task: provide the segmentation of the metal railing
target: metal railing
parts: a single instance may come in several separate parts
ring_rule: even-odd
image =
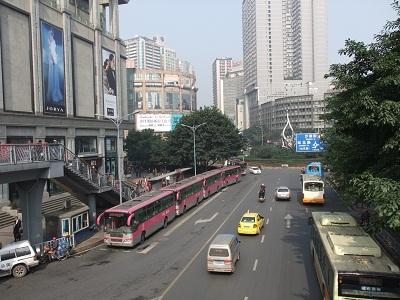
[[[0,164],[14,164],[29,163],[49,161],[59,161],[64,159],[64,150],[62,145],[54,144],[43,144],[39,143],[37,144],[25,144],[21,145],[15,144],[0,144]]]
[[[119,193],[120,187],[119,180],[115,180],[113,175],[100,173],[96,168],[80,158],[74,153],[62,145],[58,144],[36,143],[38,144],[0,144],[0,165],[31,163],[50,161],[64,161],[64,166],[79,175],[99,189],[106,187],[112,188],[115,192]],[[135,184],[122,181],[122,195],[126,200],[130,200],[144,192],[137,188]]]
[[[32,247],[35,249],[36,253],[38,256],[42,256],[44,253],[44,249],[47,247],[53,248],[52,247],[56,242],[58,246],[60,243],[67,242],[68,245],[73,248],[75,247],[75,242],[74,235],[70,235],[72,236],[67,236],[63,237],[53,240],[46,241],[41,243],[36,244]]]
[[[100,172],[93,166],[92,166],[78,157],[78,156],[68,149],[64,147],[65,151],[65,163],[67,167],[74,172],[80,175],[93,184],[99,188],[110,187],[117,193],[119,194],[120,190],[120,185],[119,180],[115,180],[114,176],[110,174],[104,174]],[[130,200],[139,195],[138,190],[134,184],[129,184],[123,181],[122,182],[122,195],[126,200]]]

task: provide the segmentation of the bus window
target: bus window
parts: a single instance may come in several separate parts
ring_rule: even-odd
[[[305,190],[308,191],[315,191],[315,192],[319,191],[323,191],[323,184],[318,182],[309,182],[305,183]]]

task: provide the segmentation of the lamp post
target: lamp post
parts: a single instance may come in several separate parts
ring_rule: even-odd
[[[131,115],[133,115],[140,112],[141,111],[136,111],[125,115],[121,117],[116,116],[118,117],[112,118],[112,117],[100,114],[96,114],[94,115],[99,116],[109,120],[113,122],[117,129],[117,158],[118,172],[119,190],[119,194],[120,204],[122,204],[122,185],[121,180],[122,182],[121,169],[120,158],[121,154],[120,150],[123,148],[119,146],[120,129],[120,125],[121,125],[124,119]]]
[[[194,125],[190,126],[185,124],[180,124],[180,125],[188,128],[192,130],[193,134],[193,153],[194,165],[194,169],[195,175],[197,175],[196,160],[196,152],[195,148],[196,146],[196,142],[195,133],[197,129],[201,126],[205,125],[207,123],[205,122],[198,125]]]

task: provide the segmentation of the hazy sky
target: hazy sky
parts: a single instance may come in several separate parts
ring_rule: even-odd
[[[129,4],[120,6],[120,36],[125,39],[138,35],[146,36],[150,38],[156,35],[165,36],[166,46],[175,50],[179,58],[189,61],[193,64],[197,76],[198,98],[198,106],[212,105],[212,63],[216,57],[230,57],[241,60],[242,52],[241,10],[242,0],[131,0]],[[381,31],[387,20],[392,20],[397,16],[391,6],[392,0],[328,0],[329,6],[328,20],[329,24],[329,64],[344,61],[337,53],[338,49],[342,48],[346,39],[350,38],[368,43],[373,40],[373,36]]]

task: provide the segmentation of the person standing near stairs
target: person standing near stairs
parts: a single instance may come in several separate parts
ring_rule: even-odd
[[[21,240],[22,234],[23,233],[22,224],[21,220],[17,217],[15,217],[15,221],[13,229],[14,241],[16,242]]]

